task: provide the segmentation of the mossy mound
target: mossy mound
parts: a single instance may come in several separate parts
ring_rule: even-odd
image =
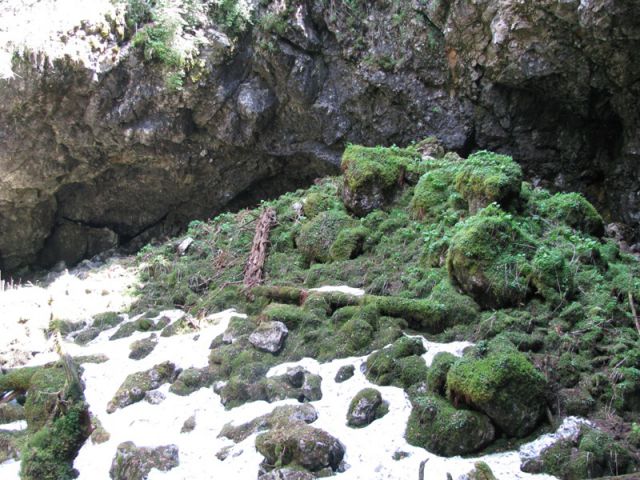
[[[365,388],[358,392],[351,401],[347,413],[347,425],[354,427],[365,427],[375,420],[384,416],[388,411],[388,405],[383,401],[382,396],[378,390],[371,388]]]
[[[146,371],[138,372],[129,375],[119,388],[112,399],[107,406],[107,412],[112,414],[116,410],[127,406],[142,400],[147,392],[157,388],[165,383],[172,383],[175,379],[178,373],[174,364],[168,361],[166,361]]]
[[[453,354],[446,352],[441,352],[436,354],[428,370],[426,381],[428,391],[435,394],[443,396],[446,394],[446,383],[447,375],[451,367],[458,359]]]
[[[540,201],[537,208],[541,215],[551,220],[559,223],[563,223],[573,228],[594,236],[601,236],[604,232],[604,223],[602,218],[593,205],[589,202],[579,193],[558,193]]]
[[[494,202],[507,207],[512,200],[518,198],[522,180],[522,171],[519,165],[508,156],[485,151],[480,151],[470,156],[461,166],[455,177],[455,185],[456,189],[468,203],[470,212],[474,213]]]
[[[476,347],[476,351],[466,355],[451,366],[447,374],[447,394],[455,405],[465,405],[483,412],[507,435],[515,437],[524,437],[535,429],[541,420],[545,409],[545,391],[546,383],[542,374],[527,360],[526,356],[519,352],[514,347],[495,342],[486,354],[482,351],[484,347]]]
[[[530,265],[529,260],[531,240],[525,235],[512,216],[493,204],[460,224],[450,243],[447,259],[447,267],[450,275],[458,285],[484,307],[493,308],[505,307],[522,303],[529,292]]]
[[[495,430],[489,418],[482,413],[455,408],[445,400],[436,396],[420,395],[412,398],[412,411],[409,418],[405,435],[408,443],[424,448],[433,453],[444,456],[453,456],[471,453],[478,451],[490,444],[495,436]]]
[[[598,429],[587,426],[582,426],[578,436],[574,439],[564,439],[543,450],[539,457],[528,460],[521,465],[522,470],[529,473],[546,473],[557,477],[563,480],[579,480],[622,475],[635,472],[639,463],[629,450],[620,443],[615,441],[610,435]]]
[[[354,145],[348,145],[343,155],[341,167],[344,174],[344,182],[342,190],[342,198],[347,209],[358,216],[364,216],[373,211],[384,207],[392,201],[397,189],[401,187],[405,180],[405,172],[417,169],[421,159],[420,155],[413,149],[408,149],[375,147],[371,148]]]
[[[407,388],[417,383],[426,381],[428,369],[424,360],[421,356],[425,351],[424,346],[419,338],[402,337],[390,346],[372,354],[366,360],[366,376],[368,380],[379,385],[392,385]]]
[[[303,225],[296,240],[298,248],[304,256],[308,262],[326,262],[332,259],[330,250],[342,230],[354,224],[348,215],[341,211],[335,210],[331,210],[319,214],[311,220]]]

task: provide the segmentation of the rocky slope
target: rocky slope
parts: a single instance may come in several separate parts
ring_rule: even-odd
[[[383,478],[402,479],[411,477],[472,479],[553,478],[568,480],[618,475],[636,476],[640,465],[640,317],[640,263],[604,234],[603,218],[580,193],[552,193],[523,181],[522,168],[507,156],[481,150],[464,159],[428,139],[409,148],[348,146],[341,160],[343,174],[235,214],[225,213],[208,222],[191,222],[187,235],[143,248],[137,256],[137,300],[126,309],[93,315],[80,307],[71,320],[52,314],[47,330],[52,351],[26,352],[13,364],[28,362],[27,367],[6,369],[0,376],[0,475],[39,480],[72,478],[76,468],[82,478],[204,478],[227,473],[243,479]],[[267,244],[267,255],[257,280],[246,267]],[[133,280],[111,264],[107,270],[124,284]],[[80,303],[91,299],[90,292],[68,289]],[[276,217],[268,226],[259,219]],[[8,290],[8,300],[21,290]]]
[[[91,13],[75,0],[56,0],[29,7],[20,3],[2,7],[3,62],[0,97],[0,269],[14,271],[26,265],[50,265],[61,259],[71,263],[120,243],[142,246],[152,236],[175,232],[191,219],[205,217],[298,187],[336,169],[346,142],[403,145],[427,135],[436,135],[446,147],[464,153],[486,147],[513,154],[530,175],[555,187],[580,189],[602,208],[606,218],[637,225],[640,218],[638,162],[640,65],[636,53],[640,47],[639,6],[634,0],[447,1],[239,0],[171,2],[172,9],[157,0],[130,0],[125,3],[93,2]],[[15,20],[38,17],[42,23]]]

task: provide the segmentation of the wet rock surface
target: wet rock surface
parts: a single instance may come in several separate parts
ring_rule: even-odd
[[[606,217],[637,225],[640,220],[640,202],[637,169],[640,121],[637,114],[640,32],[638,3],[595,0],[585,2],[549,0],[526,5],[505,0],[381,3],[336,12],[315,0],[296,8],[261,7],[256,16],[275,15],[283,28],[269,28],[268,22],[255,21],[238,43],[217,24],[202,31],[208,42],[195,56],[209,67],[186,79],[179,92],[170,91],[153,63],[145,63],[140,48],[128,48],[130,37],[107,33],[106,47],[118,49],[86,64],[34,53],[15,57],[13,78],[0,79],[0,123],[6,126],[0,139],[0,168],[7,173],[0,181],[0,270],[11,271],[33,264],[49,266],[59,260],[71,263],[118,244],[142,245],[153,236],[175,232],[193,218],[201,218],[309,183],[315,177],[335,171],[344,143],[401,144],[433,134],[448,148],[464,153],[482,147],[513,154],[528,174],[557,189],[579,189],[604,209]]]

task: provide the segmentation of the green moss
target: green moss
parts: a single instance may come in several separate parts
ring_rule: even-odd
[[[497,426],[510,436],[522,437],[530,433],[540,422],[544,408],[545,379],[525,357],[506,342],[492,343],[487,357],[477,358],[471,355],[467,355],[453,364],[447,373],[447,395],[457,404],[465,404],[481,410],[489,416]]]
[[[431,218],[435,218],[442,213],[447,203],[453,192],[452,185],[455,177],[456,169],[450,167],[448,168],[442,168],[430,171],[421,177],[415,189],[413,197],[410,204],[411,213],[415,218],[422,219],[426,217]]]
[[[347,260],[355,258],[362,252],[364,244],[369,233],[367,229],[363,227],[355,227],[353,228],[346,228],[341,230],[330,248],[329,254],[332,260]]]
[[[448,372],[452,365],[456,362],[457,358],[452,354],[448,352],[441,352],[436,354],[428,371],[426,379],[428,391],[441,396],[445,395],[446,391],[446,381]]]
[[[366,360],[366,376],[370,381],[379,385],[393,385],[403,388],[407,388],[417,383],[427,381],[427,369],[425,361],[420,356],[425,350],[419,338],[401,337],[388,347],[371,354]]]
[[[336,191],[330,191],[322,190],[320,191],[314,191],[308,194],[303,200],[303,208],[304,216],[311,219],[323,212],[330,210],[339,210],[343,208],[343,206],[336,196]]]
[[[501,307],[518,304],[524,300],[529,290],[530,267],[528,257],[530,253],[530,238],[522,232],[512,215],[506,213],[493,204],[478,214],[468,219],[459,226],[451,241],[447,257],[447,266],[450,278],[467,293],[474,297],[479,304],[486,307]]]
[[[61,364],[56,364],[50,367],[37,369],[31,378],[26,400],[25,405],[25,415],[30,432],[35,432],[41,429],[47,422],[50,417],[53,413],[59,399],[58,395],[60,395],[64,392],[67,385],[67,378],[64,370]]]
[[[110,328],[114,327],[122,322],[123,318],[115,312],[106,312],[95,315],[93,318],[92,326],[101,330],[106,330]]]
[[[473,213],[490,204],[496,202],[506,207],[513,199],[518,197],[521,188],[522,172],[520,167],[511,157],[484,151],[480,151],[470,156],[462,165],[455,178],[455,188],[469,204],[469,209]]]
[[[425,395],[412,398],[412,411],[409,417],[405,434],[407,442],[412,445],[424,448],[433,453],[443,456],[450,456],[461,455],[475,452],[487,446],[494,438],[495,432],[490,420],[482,413],[456,409],[445,400],[439,397]]]
[[[409,164],[417,164],[420,160],[420,156],[413,150],[394,147],[389,148],[381,147],[365,147],[351,144],[347,146],[343,155],[341,165],[345,178],[345,184],[352,190],[356,190],[368,184],[377,183],[382,189],[389,188],[401,181],[403,172]]]
[[[8,392],[15,391],[23,393],[27,391],[31,383],[31,379],[36,372],[43,367],[25,367],[11,370],[0,376],[0,394],[4,394]]]
[[[333,210],[321,213],[308,222],[304,224],[297,239],[297,247],[309,262],[326,262],[331,259],[330,250],[331,246],[338,238],[340,231],[349,227],[352,223],[352,219],[342,211]]]
[[[561,222],[571,227],[589,234],[597,236],[601,236],[604,231],[604,223],[601,216],[591,204],[580,193],[558,193],[540,202],[537,207],[541,215],[556,222]]]

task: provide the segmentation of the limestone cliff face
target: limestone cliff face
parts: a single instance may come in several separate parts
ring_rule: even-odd
[[[612,218],[640,224],[640,57],[640,4],[633,0],[416,0],[412,1],[282,0],[269,2],[244,2],[250,15],[241,26],[210,9],[179,28],[173,42],[190,41],[193,46],[178,72],[170,69],[139,41],[134,46],[135,31],[161,23],[158,17],[127,26],[123,9],[108,13],[104,22],[87,23],[63,36],[60,45],[89,45],[84,60],[65,53],[21,52],[13,56],[12,75],[0,81],[0,269],[12,271],[29,264],[49,265],[62,258],[70,263],[119,243],[142,244],[154,235],[175,232],[191,219],[204,217],[303,185],[316,177],[336,171],[345,143],[402,144],[433,134],[448,148],[466,153],[482,147],[512,154],[533,177],[562,188],[580,188]]]

